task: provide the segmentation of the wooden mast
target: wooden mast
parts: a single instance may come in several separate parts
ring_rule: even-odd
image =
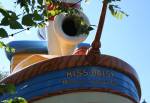
[[[101,46],[101,42],[100,41],[103,28],[106,14],[108,2],[109,1],[105,0],[103,2],[102,10],[99,21],[98,27],[95,38],[91,45],[91,49],[90,47],[89,50],[87,52],[88,55],[100,55],[100,50],[99,49]]]

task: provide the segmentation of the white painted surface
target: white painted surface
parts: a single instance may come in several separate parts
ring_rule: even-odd
[[[55,17],[54,21],[49,21],[49,25],[47,27],[47,32],[48,48],[48,54],[51,55],[63,56],[67,55],[71,55],[78,44],[84,41],[87,37],[88,36],[84,35],[81,34],[77,36],[69,36],[63,32],[62,28],[62,24],[64,20],[66,17],[66,15],[64,14],[60,14]],[[88,19],[85,14],[81,12],[80,14],[82,14],[79,16],[82,16],[87,24],[90,24]]]
[[[51,55],[63,56],[67,55],[71,55],[78,44],[83,41],[87,38],[87,36],[80,34],[82,35],[71,37],[65,34],[62,29],[62,25],[63,21],[66,17],[65,14],[60,14],[56,16],[55,17],[54,21],[49,20],[49,25],[48,25],[44,28],[39,29],[39,36],[40,34],[43,38],[48,40],[48,54]],[[86,15],[80,10],[82,9],[78,9],[81,15],[85,20],[86,23],[89,24],[90,24],[88,19]],[[62,2],[69,3],[76,3],[80,0],[62,0]],[[81,4],[79,3],[78,3],[79,5]]]
[[[62,29],[62,24],[66,17],[66,15],[64,14],[60,14],[56,16],[54,22],[54,30],[56,37],[58,40],[59,41],[62,55],[71,55],[78,44],[84,41],[87,37],[88,36],[84,35],[81,34],[77,36],[72,36],[72,37],[67,35],[67,33],[66,35]],[[89,23],[89,22],[86,16],[85,16],[82,12],[80,16],[82,16],[86,22],[88,25]]]
[[[48,46],[48,54],[51,55],[56,55],[61,56],[61,54],[62,56],[61,51],[58,39],[56,36],[56,34],[54,32],[54,26],[53,25],[54,21],[49,21],[49,25],[47,27],[47,32],[46,30],[47,34]]]
[[[47,98],[42,98],[44,99],[33,102],[34,103],[133,103],[132,101],[126,98],[122,97],[121,96],[109,93],[99,92],[77,92],[75,93],[65,94],[63,95],[55,96]]]

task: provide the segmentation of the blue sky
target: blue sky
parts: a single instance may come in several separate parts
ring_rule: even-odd
[[[134,67],[137,72],[139,76],[142,90],[142,99],[146,97],[147,102],[150,103],[150,82],[149,78],[150,78],[149,72],[150,60],[149,61],[150,55],[150,22],[149,17],[150,19],[150,14],[149,9],[150,11],[150,5],[149,7],[150,1],[148,0],[144,0],[140,1],[134,0],[123,0],[120,4],[120,6],[123,10],[129,14],[129,17],[124,17],[123,20],[117,20],[116,18],[112,17],[109,11],[107,13],[106,21],[105,23],[101,41],[102,42],[101,53],[111,55],[119,58],[127,62],[132,66]],[[99,17],[99,11],[101,8],[99,0],[91,0],[91,3],[87,5],[86,6],[84,10],[85,12],[88,16],[91,22],[91,24],[97,24]],[[94,37],[95,31],[90,34],[91,36],[87,39],[87,43],[92,41]]]
[[[150,62],[150,22],[150,14],[149,9],[150,11],[150,5],[149,7],[150,1],[148,0],[140,0],[142,1],[136,0],[121,0],[123,1],[119,4],[122,9],[123,10],[129,14],[129,17],[125,17],[121,20],[118,20],[111,16],[110,12],[108,10],[107,14],[101,41],[102,43],[101,52],[104,54],[111,55],[119,58],[127,62],[132,66],[134,67],[137,72],[139,76],[142,90],[142,99],[144,98],[146,99],[148,103],[150,103],[150,76],[149,72]],[[96,25],[98,21],[101,7],[101,0],[90,0],[90,3],[86,4],[83,3],[83,10],[90,20],[91,24]],[[36,33],[36,29],[32,29],[30,34],[26,34],[26,32],[23,32],[22,34],[15,37],[16,39],[14,40],[30,39],[34,37],[37,41]],[[4,68],[8,70],[9,66],[9,62],[6,58],[4,54],[3,50],[0,50],[0,68]],[[12,0],[6,0],[8,1],[1,0],[4,6],[8,8],[12,8],[13,2],[10,1]],[[94,38],[95,34],[95,30],[91,32],[89,38],[84,42],[91,43]],[[14,31],[8,31],[11,33]],[[23,37],[21,35],[25,34]],[[30,36],[31,38],[28,37]],[[8,40],[3,40],[6,41]]]

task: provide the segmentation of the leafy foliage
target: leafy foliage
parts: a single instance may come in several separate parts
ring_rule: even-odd
[[[48,19],[52,19],[57,15],[61,13],[66,13],[72,15],[77,14],[78,12],[78,10],[73,8],[69,6],[65,6],[62,2],[61,0],[26,0],[16,0],[16,2],[15,3],[20,6],[21,9],[19,10],[22,10],[22,14],[16,14],[14,11],[6,10],[2,8],[0,8],[0,13],[3,17],[1,21],[0,22],[0,26],[7,26],[11,29],[24,29],[25,26],[30,27],[43,27],[47,21]],[[92,30],[92,27],[89,27],[91,26],[84,23],[83,25],[83,20],[82,18],[78,18],[78,24],[77,22],[78,27],[80,25],[81,28],[84,28],[78,33],[85,34],[89,33],[90,30]],[[1,38],[5,38],[9,36],[7,32],[4,28],[0,28],[0,36]],[[6,47],[4,48],[8,51],[14,51],[14,49],[12,49],[6,45],[2,42],[0,42],[0,47]]]
[[[12,84],[2,84],[1,82],[0,87],[0,95],[3,95],[5,93],[9,93],[14,94],[16,91],[16,89],[14,85]],[[14,97],[16,98],[11,99],[13,98],[1,101],[3,103],[28,103],[24,98],[20,97]]]
[[[23,29],[27,26],[28,27],[44,27],[48,19],[53,19],[55,16],[60,14],[61,13],[65,13],[69,15],[76,15],[79,13],[77,9],[71,7],[75,5],[70,6],[66,6],[62,1],[63,0],[16,0],[16,2],[15,3],[20,6],[20,10],[22,11],[22,14],[16,14],[16,12],[9,10],[5,10],[7,9],[0,8],[0,13],[2,16],[2,20],[0,21],[0,38],[5,38],[10,36],[5,29],[1,27],[2,26],[6,26],[10,28],[11,29]],[[126,13],[121,10],[121,8],[115,3],[122,1],[120,0],[107,0],[107,1],[111,14],[118,19],[122,19],[124,15],[125,16],[129,16]],[[82,17],[76,16],[76,23],[77,27],[81,27],[80,28],[78,32],[80,34],[89,34],[89,31],[93,30],[92,26],[87,24],[86,23]],[[4,48],[8,51],[14,51],[14,49],[10,49],[10,47],[9,47],[2,42],[0,42],[0,45],[1,49],[4,45]],[[85,0],[83,1],[87,2],[90,0]],[[83,0],[79,0],[79,2],[81,1]]]
[[[0,94],[2,95],[4,93],[15,93],[16,90],[14,85],[12,84],[0,84]]]
[[[118,5],[112,3],[122,1],[120,0],[107,0],[109,5],[109,9],[111,13],[114,17],[118,19],[122,19],[124,15],[125,16],[128,16],[128,14],[127,14],[123,11],[121,9]]]
[[[8,35],[8,34],[5,29],[1,28],[0,29],[0,37],[4,38],[9,36]]]
[[[18,22],[20,21],[16,21],[19,19],[15,12],[2,9],[1,7],[0,9],[0,13],[4,16],[2,20],[1,21],[0,26],[8,26],[12,29],[23,29],[22,25],[20,25],[22,24]]]
[[[0,48],[4,48],[7,52],[15,52],[15,49],[11,47],[10,46],[5,44],[4,42],[0,41]]]
[[[28,103],[24,98],[20,97],[15,97],[14,99],[10,99],[2,101],[2,103]]]
[[[127,16],[129,15],[125,13],[126,12],[121,11],[119,7],[117,6],[119,5],[109,5],[109,9],[110,9],[112,15],[118,19],[122,19],[124,15]]]
[[[8,93],[12,94],[16,93],[16,90],[15,85],[11,84],[8,84],[0,83],[0,95],[1,97],[4,93]],[[27,102],[24,98],[20,97],[16,97],[12,99],[8,99],[6,100],[0,101],[2,103],[27,103]],[[1,72],[0,70],[0,80],[1,80],[6,77],[8,76],[8,72]]]
[[[78,28],[77,31],[78,36],[80,34],[88,35],[89,33],[89,31],[93,30],[92,26],[87,25],[84,19],[82,19],[84,18],[78,15],[72,14],[72,19],[73,19],[75,24],[75,28]]]

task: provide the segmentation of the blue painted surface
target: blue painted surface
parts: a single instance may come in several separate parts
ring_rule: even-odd
[[[88,43],[80,43],[77,47],[77,48],[84,47],[90,47],[90,44]]]
[[[15,50],[16,55],[18,53],[23,53],[38,54],[48,54],[47,43],[47,41],[35,41],[23,40],[25,41],[21,40],[23,41],[13,41],[7,44],[10,45],[8,46],[15,48],[16,52]],[[86,43],[81,43],[76,47],[79,48],[84,46],[85,47],[90,47],[90,44]],[[12,57],[14,53],[8,52],[6,52],[6,55],[9,60],[11,60]]]
[[[17,86],[17,93],[13,95],[4,94],[4,95],[0,97],[0,100],[16,96],[21,96],[29,100],[37,96],[41,96],[45,94],[51,93],[55,93],[61,91],[69,89],[80,89],[97,88],[101,88],[101,89],[105,88],[109,89],[114,90],[132,97],[133,99],[137,101],[139,100],[139,96],[138,95],[137,90],[132,80],[128,77],[122,73],[115,71],[109,68],[99,67],[93,66],[89,67],[81,67],[66,69],[59,71],[49,72],[30,79],[18,85]]]
[[[15,48],[15,53],[29,53],[34,54],[32,53],[37,53],[42,54],[40,53],[44,54],[48,54],[47,45],[46,41],[31,41],[26,40],[22,41],[13,41],[7,44],[10,45],[8,46]],[[10,61],[13,55],[13,53],[7,52],[6,53],[7,57]]]

